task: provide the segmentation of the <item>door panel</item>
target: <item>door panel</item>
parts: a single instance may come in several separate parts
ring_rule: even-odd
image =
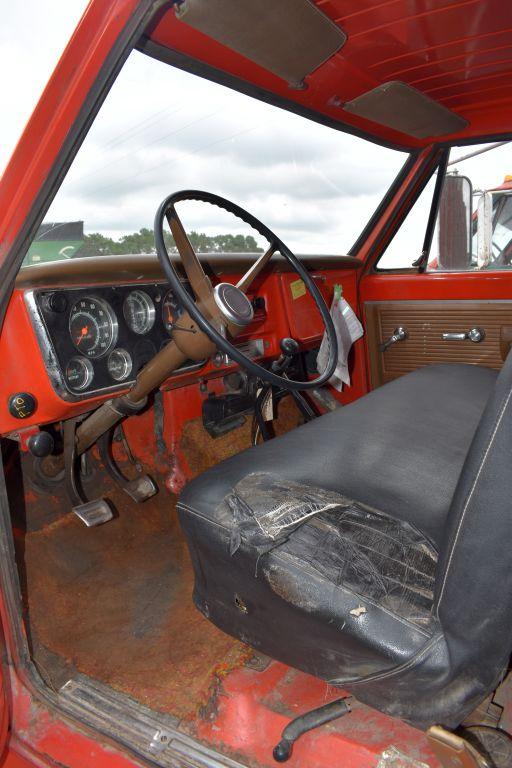
[[[508,347],[507,341],[512,325],[512,301],[434,301],[401,301],[365,302],[365,313],[371,384],[373,388],[428,364],[452,362],[475,364],[500,369],[503,363],[503,357]],[[471,329],[482,330],[482,340],[476,343],[468,339],[450,340],[443,339],[443,334],[466,334]],[[407,330],[407,339],[391,344],[385,351],[380,347],[384,341],[390,338],[399,326]]]
[[[427,364],[443,362],[461,362],[500,368],[509,349],[512,335],[512,271],[489,271],[474,273],[370,273],[362,278],[359,285],[359,300],[366,327],[367,363],[370,387],[373,388]],[[445,341],[442,337],[443,333],[465,333],[472,328],[481,328],[485,334],[484,340],[478,343],[468,341]],[[407,328],[409,338],[392,345],[384,353],[379,347],[400,325]]]

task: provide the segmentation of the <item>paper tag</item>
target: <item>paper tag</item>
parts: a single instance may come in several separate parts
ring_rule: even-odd
[[[290,288],[293,300],[296,300],[306,294],[306,288],[305,284],[301,278],[290,283]]]
[[[345,299],[340,299],[339,308],[347,326],[350,337],[352,343],[358,340],[363,334],[363,328],[352,308]]]
[[[264,401],[261,406],[261,410],[262,416],[264,421],[268,422],[273,421],[274,417],[274,413],[273,394],[272,389],[269,389]],[[258,397],[261,391],[261,388],[259,388],[256,393],[256,398]]]
[[[331,309],[331,314],[336,333],[338,349],[338,357],[337,366],[329,383],[340,392],[344,384],[350,387],[350,376],[348,366],[348,356],[353,343],[363,335],[363,327],[351,307],[345,299],[341,298],[338,300],[334,299]],[[319,371],[324,370],[328,359],[328,341],[325,333],[317,358],[317,366]]]
[[[265,421],[273,421],[274,416],[273,407],[273,394],[272,389],[270,389],[262,407],[262,411],[263,417]]]

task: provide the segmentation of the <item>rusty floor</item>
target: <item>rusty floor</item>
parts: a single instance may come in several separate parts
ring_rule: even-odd
[[[34,493],[25,474],[24,511],[14,519],[15,541],[25,609],[27,632],[34,661],[47,684],[57,689],[78,670],[129,695],[154,710],[168,713],[182,720],[190,720],[205,710],[223,674],[244,664],[252,655],[247,647],[218,630],[195,609],[192,602],[193,574],[188,552],[176,517],[176,498],[163,489],[145,504],[137,505],[123,494],[112,493],[111,482],[98,472],[90,484],[102,484],[118,511],[118,516],[104,526],[88,529],[68,510],[69,506],[59,491],[51,495]],[[250,424],[216,440],[209,438],[198,423],[190,422],[182,450],[194,474],[250,445]],[[297,424],[297,416],[285,413],[285,429]]]

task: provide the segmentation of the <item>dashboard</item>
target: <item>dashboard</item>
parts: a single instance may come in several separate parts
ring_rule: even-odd
[[[14,434],[80,415],[100,405],[102,401],[131,387],[141,367],[172,339],[173,329],[180,319],[180,311],[156,257],[151,255],[81,257],[25,267],[18,274],[0,333],[0,360],[7,375],[0,377],[0,434]],[[237,346],[251,358],[269,361],[280,355],[279,340],[292,335],[306,350],[318,346],[323,329],[312,299],[301,287],[301,282],[278,254],[271,266],[254,284],[249,297],[255,309],[254,320],[237,338]],[[191,362],[172,372],[162,389],[173,392],[187,403],[204,397],[205,388],[220,391],[236,366],[218,352],[207,361]],[[329,303],[335,283],[343,283],[343,294],[354,306],[357,300],[356,270],[359,262],[351,257],[313,256],[303,260]],[[253,264],[254,256],[242,254],[210,254],[200,259],[212,282],[236,282]],[[15,414],[9,404],[22,394],[32,401],[31,413]],[[362,391],[364,374],[362,367],[355,377],[360,383],[348,390],[345,399],[355,399]]]
[[[58,290],[34,290],[26,293],[25,298],[52,383],[62,397],[69,400],[85,399],[98,392],[104,393],[124,389],[134,381],[139,371],[166,344],[172,339],[174,328],[183,312],[172,291],[165,285],[150,283],[121,286],[99,286]],[[176,374],[203,364],[191,362],[176,370]]]

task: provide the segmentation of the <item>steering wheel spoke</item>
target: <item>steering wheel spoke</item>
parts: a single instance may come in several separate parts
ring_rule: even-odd
[[[237,287],[245,293],[259,273],[262,271],[278,248],[275,244],[271,244],[267,251],[260,256],[238,282]]]
[[[175,208],[172,204],[166,212],[166,217],[188,279],[196,297],[199,303],[205,303],[210,299],[213,294],[213,288],[210,280],[204,271],[199,259],[192,246]]]

